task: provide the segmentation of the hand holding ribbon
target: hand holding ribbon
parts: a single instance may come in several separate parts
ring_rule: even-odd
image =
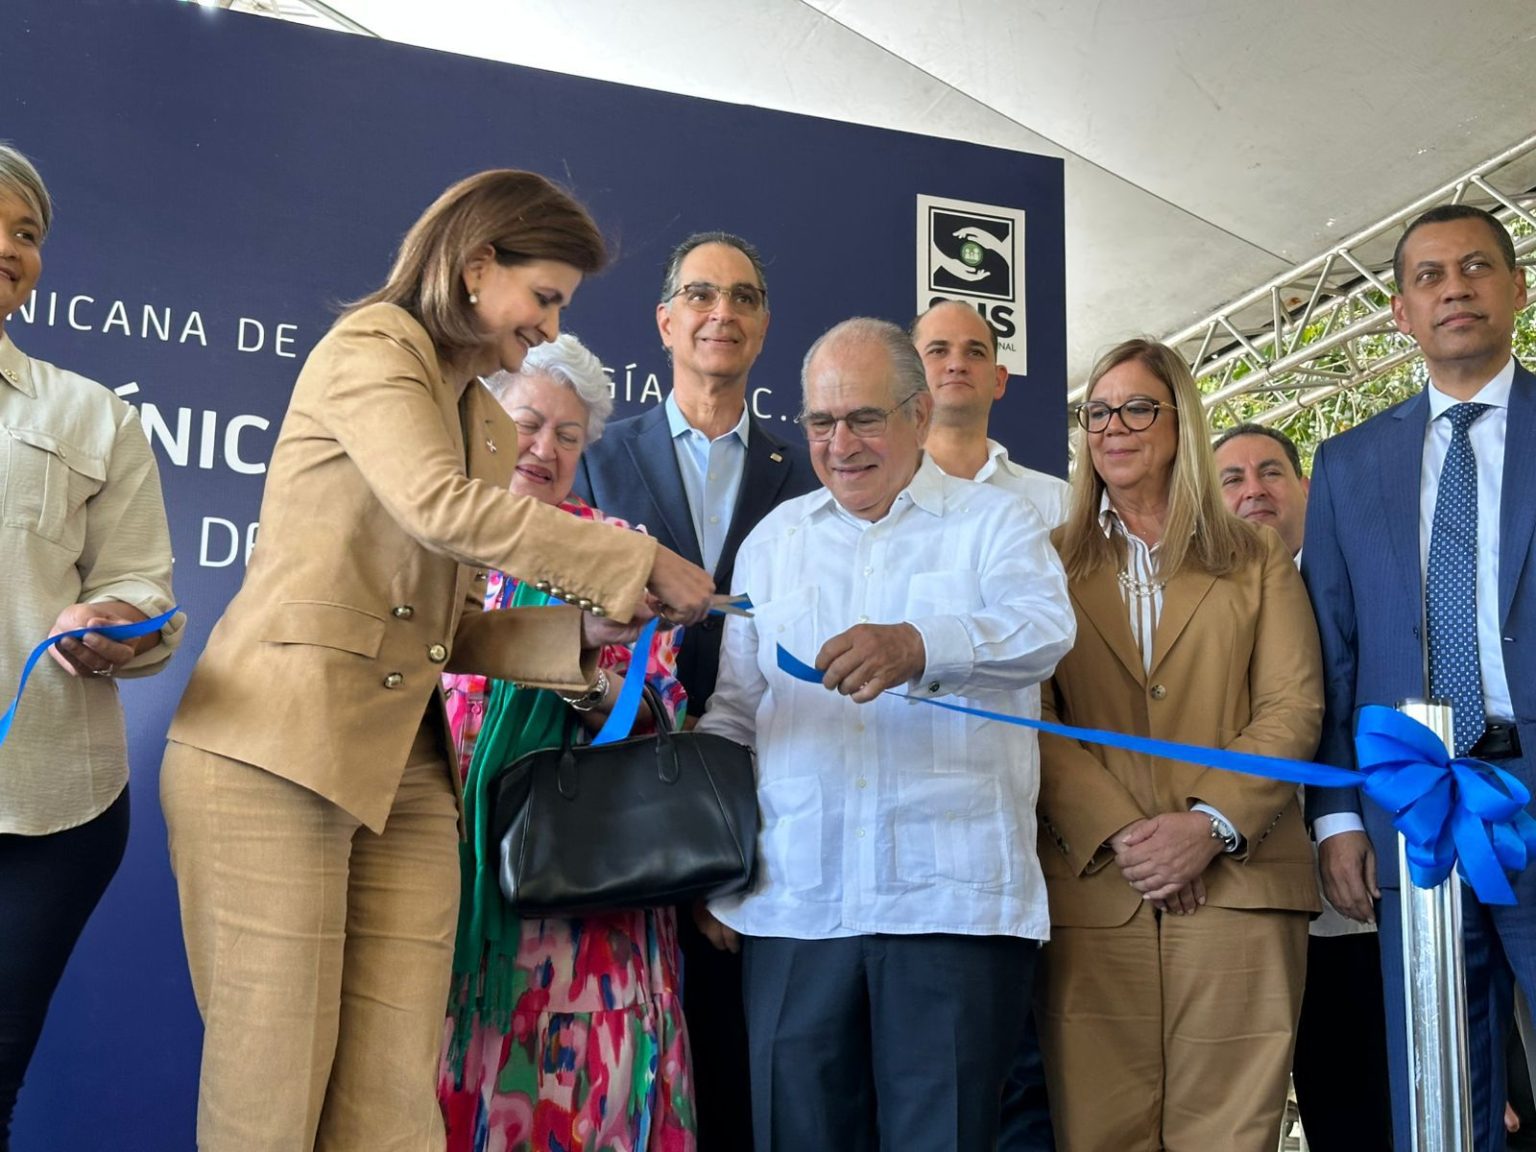
[[[129,640],[158,631],[174,617],[180,608],[175,607],[151,619],[129,623],[72,629],[55,634],[36,646],[25,661],[15,695],[9,707],[0,719],[0,745],[7,738],[27,683],[37,663],[53,648],[67,639],[80,639],[92,632],[116,641]]]
[[[1373,705],[1360,709],[1356,739],[1358,771],[1046,722],[889,690],[887,694],[952,711],[1050,733],[1083,742],[1267,778],[1321,787],[1363,788],[1367,796],[1394,815],[1394,824],[1405,837],[1411,881],[1422,888],[1441,883],[1458,861],[1479,899],[1486,904],[1515,904],[1515,896],[1505,872],[1522,870],[1536,852],[1536,821],[1524,810],[1531,798],[1529,790],[1510,774],[1476,759],[1451,759],[1439,738],[1424,725],[1392,709]],[[780,646],[777,650],[777,667],[795,679],[820,685],[824,675]]]

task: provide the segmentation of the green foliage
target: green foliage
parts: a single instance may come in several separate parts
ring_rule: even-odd
[[[1308,473],[1315,447],[1328,437],[1345,430],[1416,394],[1426,383],[1423,363],[1411,341],[1390,327],[1353,340],[1347,346],[1324,353],[1300,372],[1276,381],[1277,386],[1241,392],[1217,404],[1208,413],[1213,435],[1235,424],[1250,421],[1267,423],[1293,438]],[[1308,328],[1299,344],[1304,346],[1380,308],[1385,301],[1380,293],[1370,292],[1343,304],[1335,315]],[[1516,316],[1513,345],[1516,358],[1527,364],[1536,364],[1536,306],[1530,306]],[[1394,357],[1404,357],[1402,362],[1358,384],[1309,401],[1308,396],[1332,378],[1344,380]],[[1246,362],[1236,365],[1225,379],[1201,381],[1207,393],[1252,376],[1255,370]],[[1291,410],[1284,416],[1265,418],[1266,414],[1290,405]],[[1514,229],[1517,240],[1532,230],[1528,226]],[[1536,301],[1536,285],[1532,285],[1533,305]]]

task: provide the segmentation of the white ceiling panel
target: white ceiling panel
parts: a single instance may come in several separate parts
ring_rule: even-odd
[[[1069,372],[1080,381],[1097,351],[1130,332],[1168,333],[1404,205],[1528,135],[1536,119],[1536,5],[1526,0],[1481,0],[1475,7],[1420,0],[1099,0],[650,0],[331,0],[329,7],[387,39],[639,86],[1063,157],[1066,161]]]

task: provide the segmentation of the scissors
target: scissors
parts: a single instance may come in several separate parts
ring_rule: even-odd
[[[744,594],[733,596],[721,594],[713,598],[710,614],[717,615],[731,615],[750,618],[753,614],[752,609],[753,605],[749,597]]]

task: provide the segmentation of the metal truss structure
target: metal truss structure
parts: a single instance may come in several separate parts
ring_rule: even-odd
[[[205,7],[213,7],[281,19],[306,25],[367,35],[374,35],[370,31],[319,0],[189,0]]]
[[[1396,331],[1390,311],[1392,252],[1405,224],[1425,210],[1441,203],[1469,203],[1492,210],[1511,231],[1518,259],[1536,250],[1536,135],[1531,136],[1318,256],[1273,279],[1163,341],[1183,353],[1203,391],[1214,427],[1245,421],[1267,424],[1292,422],[1310,411],[1323,422],[1318,439],[1357,422],[1384,403],[1359,394],[1359,388],[1418,358],[1417,345]],[[1080,400],[1084,389],[1077,388],[1071,399]]]

